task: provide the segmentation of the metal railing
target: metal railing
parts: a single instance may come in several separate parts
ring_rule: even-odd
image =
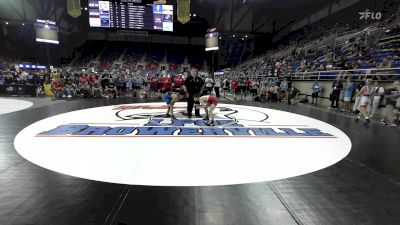
[[[303,72],[297,72],[292,75],[292,80],[309,80],[313,79],[320,80],[330,80],[334,79],[339,76],[343,77],[348,76],[355,78],[361,79],[364,77],[376,77],[381,80],[395,80],[400,80],[400,66],[395,68],[378,68],[364,69],[342,70],[331,70],[325,71]]]

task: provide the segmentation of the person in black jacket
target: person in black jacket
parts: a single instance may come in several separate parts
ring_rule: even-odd
[[[185,92],[187,101],[187,115],[190,119],[192,117],[192,113],[193,109],[195,103],[199,105],[199,102],[195,102],[194,97],[194,95],[200,95],[204,87],[204,80],[198,76],[197,77],[198,72],[196,69],[192,69],[188,77],[186,78],[184,83],[183,88]],[[195,115],[200,118],[200,109],[195,109]]]
[[[343,85],[341,81],[340,82],[340,77],[337,77],[337,78],[333,84],[332,85],[332,92],[330,96],[331,104],[330,109],[334,109],[338,110],[339,108],[339,102],[340,94],[343,89]],[[335,103],[337,104],[334,104]]]

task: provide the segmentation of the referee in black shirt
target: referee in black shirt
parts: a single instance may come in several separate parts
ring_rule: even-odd
[[[192,116],[192,111],[195,103],[199,105],[199,102],[195,102],[194,99],[194,95],[198,94],[199,95],[200,95],[204,87],[204,80],[198,76],[197,75],[198,73],[196,69],[192,69],[189,75],[185,80],[183,87],[186,94],[187,104],[187,115],[190,119]],[[200,109],[195,109],[195,115],[200,118]]]

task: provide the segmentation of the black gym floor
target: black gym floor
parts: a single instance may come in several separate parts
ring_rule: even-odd
[[[346,133],[351,139],[353,146],[349,155],[337,164],[322,170],[306,175],[277,181],[227,186],[193,187],[162,187],[134,186],[105,183],[81,179],[53,172],[32,164],[20,156],[14,149],[13,142],[15,135],[25,127],[39,120],[55,115],[80,109],[117,104],[132,103],[139,100],[123,98],[119,99],[79,99],[68,101],[58,101],[7,114],[0,115],[0,225],[7,225],[103,225],[115,224],[184,225],[266,225],[270,224],[283,225],[301,224],[344,225],[350,224],[393,225],[400,224],[400,129],[384,126],[374,122],[368,125],[355,122],[353,116],[306,105],[291,105],[270,103],[240,102],[233,103],[278,109],[312,117],[334,125]]]

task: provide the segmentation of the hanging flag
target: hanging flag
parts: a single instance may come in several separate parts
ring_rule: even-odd
[[[183,24],[184,24],[190,21],[190,0],[178,0],[177,5],[177,17],[178,21],[179,21]]]
[[[81,7],[80,0],[67,0],[67,10],[69,15],[75,18],[79,17],[81,14]]]

